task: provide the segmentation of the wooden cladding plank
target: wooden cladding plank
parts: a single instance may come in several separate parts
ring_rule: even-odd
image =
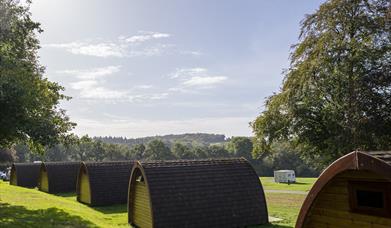
[[[373,181],[376,180],[385,180],[387,179],[383,177],[378,175],[375,173],[367,171],[359,170],[361,171],[349,171],[339,174],[337,178],[348,180],[356,179],[359,180],[365,179]]]
[[[11,171],[10,184],[13,185],[17,185],[17,179],[16,170],[12,172]]]
[[[350,228],[354,227],[367,228],[371,228],[373,227],[371,223],[352,220],[345,218],[339,218],[326,216],[318,215],[312,215],[311,218],[311,222],[314,224],[326,224],[330,226],[328,227]]]
[[[347,186],[345,187],[334,186],[330,186],[326,188],[320,193],[338,194],[346,194],[346,195],[348,194],[348,190]]]
[[[133,202],[133,218],[133,222],[137,227],[142,228],[152,228],[152,218],[150,205],[150,201],[148,191],[146,185],[137,181],[136,180],[135,186]]]
[[[42,170],[41,169],[40,176],[40,183],[39,188],[40,190],[45,192],[49,192],[49,186],[48,175],[46,171]]]
[[[367,222],[371,224],[376,224],[382,226],[391,227],[391,218],[380,217],[368,215],[353,213],[352,213],[348,211],[341,211],[330,209],[315,208],[312,212],[313,215],[317,215],[330,217],[339,218],[357,221],[363,222]]]
[[[84,203],[91,204],[91,195],[90,184],[88,176],[85,171],[83,171],[80,176],[81,180],[80,181],[80,201]]]

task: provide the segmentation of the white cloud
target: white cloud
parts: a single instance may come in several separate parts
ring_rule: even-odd
[[[69,70],[57,71],[58,74],[67,74],[75,77],[73,78],[78,80],[74,81],[69,84],[71,89],[78,91],[79,93],[78,97],[89,100],[103,100],[109,102],[141,102],[164,99],[168,97],[170,93],[164,92],[149,92],[149,89],[153,88],[153,85],[137,85],[126,90],[120,89],[116,89],[107,87],[108,83],[107,81],[107,77],[119,72],[121,67],[122,66],[109,66],[105,67],[86,69]]]
[[[186,55],[199,56],[203,55],[203,53],[199,51],[182,51],[179,53]]]
[[[100,77],[105,76],[111,75],[120,71],[121,66],[108,66],[106,67],[95,68],[84,70],[71,70],[57,71],[57,73],[59,73],[73,75],[80,79],[96,79]]]
[[[164,33],[147,31],[139,31],[136,35],[130,36],[120,36],[113,40],[104,40],[100,39],[76,41],[67,43],[59,43],[43,44],[42,47],[47,48],[53,48],[65,50],[65,51],[75,55],[80,55],[100,57],[106,58],[111,57],[123,58],[127,57],[158,56],[165,54],[173,54],[197,56],[203,55],[204,54],[198,51],[179,50],[175,44],[164,43],[160,43],[161,40],[172,37],[172,35],[168,33]]]
[[[78,81],[70,82],[70,88],[79,91],[80,98],[89,99],[119,100],[120,99],[128,99],[128,92],[121,90],[116,90],[105,87],[106,83],[106,76],[110,76],[120,71],[121,66],[109,66],[105,67],[86,69],[69,70],[59,71],[56,73],[62,74],[66,74],[74,76]]]
[[[149,44],[140,45],[147,41],[158,40],[164,38],[168,38],[172,35],[167,33],[151,32],[144,32],[140,31],[138,35],[128,37],[121,36],[117,39],[113,41],[103,41],[99,40],[95,41],[84,41],[78,42],[62,43],[44,44],[43,47],[63,49],[68,52],[77,55],[82,55],[100,57],[120,57],[118,58],[127,57],[150,56],[157,56],[162,54],[168,49],[173,47],[173,45],[154,43],[156,44]]]
[[[193,77],[183,82],[183,85],[188,86],[195,86],[206,87],[210,87],[221,83],[227,79],[227,77],[223,76],[209,76],[201,77],[195,76],[197,77]]]
[[[75,42],[70,42],[72,43],[67,43],[49,44],[43,45],[43,47],[47,47],[64,49],[69,52],[76,55],[83,55],[101,57],[124,57],[126,54],[126,47],[123,46],[115,43],[109,43],[111,42],[103,43],[97,43]]]
[[[80,94],[82,98],[98,99],[115,100],[124,99],[128,98],[128,95],[126,91],[122,91],[109,89],[104,87],[85,87],[87,88],[81,90]]]
[[[81,81],[70,83],[72,89],[78,90],[82,90],[92,88],[98,85],[98,82],[95,80],[85,80]]]
[[[153,94],[149,96],[149,99],[154,100],[161,100],[167,98],[169,95],[169,93],[164,92],[166,93],[161,93]]]
[[[208,70],[206,68],[202,68],[199,67],[195,68],[182,68],[176,69],[176,71],[168,76],[170,76],[170,78],[179,78],[190,77],[199,75],[203,75],[207,73]]]
[[[169,91],[176,92],[190,92],[188,87],[204,89],[207,88],[212,88],[217,85],[222,83],[229,78],[225,76],[216,76],[209,73],[208,69],[200,67],[194,68],[182,68],[176,69],[176,71],[168,75],[171,79],[175,79],[179,81],[180,85],[175,87],[169,88]]]
[[[130,36],[129,38],[125,38],[125,41],[129,43],[140,43],[155,39],[167,38],[171,36],[171,34],[154,32],[138,32],[142,34],[138,35]]]
[[[149,89],[153,88],[153,85],[145,84],[147,85],[138,85],[133,88],[140,89]]]

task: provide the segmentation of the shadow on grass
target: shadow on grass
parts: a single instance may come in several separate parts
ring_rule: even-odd
[[[268,224],[255,226],[251,226],[248,228],[292,228],[292,226],[283,225],[275,224],[270,224],[272,223]]]
[[[0,203],[0,227],[98,227],[89,221],[84,220],[79,216],[71,215],[57,208],[51,208],[35,210],[30,210],[22,206],[15,206],[5,203]]]
[[[291,183],[291,185],[311,185],[312,183],[298,182],[294,182],[296,183]]]
[[[115,204],[117,205],[103,206],[96,206],[90,207],[93,209],[102,213],[107,214],[123,213],[127,212],[127,204]],[[75,200],[77,196],[75,192],[69,192],[67,193],[59,193],[55,194],[56,196],[68,198],[71,197],[75,197]],[[85,204],[85,205],[89,206],[86,204]]]
[[[289,183],[291,184],[285,183],[277,183],[275,184],[288,186],[293,185],[310,185],[313,183],[299,182],[295,182],[293,183]]]
[[[65,193],[58,193],[54,194],[54,195],[62,197],[76,197],[76,193],[74,192],[69,192]]]
[[[100,206],[90,207],[102,213],[107,214],[123,213],[127,212],[127,204],[116,204],[118,205],[104,206]]]

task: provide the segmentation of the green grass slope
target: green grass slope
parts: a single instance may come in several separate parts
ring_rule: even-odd
[[[0,181],[0,227],[81,227],[128,227],[127,222],[127,210],[126,205],[119,205],[104,207],[90,207],[77,202],[74,194],[67,194],[53,195],[38,191],[37,189],[31,189],[8,185],[10,183]],[[266,198],[268,207],[269,215],[283,219],[284,220],[269,225],[259,226],[259,228],[267,228],[271,227],[278,228],[285,228],[294,226],[300,208],[305,198],[304,194],[294,194],[266,192]],[[266,190],[281,190],[306,191],[316,179],[299,178],[300,183],[309,183],[304,185],[299,184],[295,185],[275,184],[267,182],[271,178],[261,178],[263,184]]]
[[[74,194],[58,195],[53,195],[38,191],[37,189],[31,189],[8,185],[8,182],[0,182],[0,227],[128,227],[127,222],[127,210],[126,205],[119,205],[107,207],[98,207],[92,208],[77,202]]]

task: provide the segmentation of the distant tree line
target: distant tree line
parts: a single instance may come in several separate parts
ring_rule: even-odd
[[[126,144],[132,146],[138,144],[146,144],[150,141],[155,139],[159,139],[165,143],[171,143],[179,140],[184,143],[193,143],[206,144],[219,143],[226,142],[227,140],[226,136],[222,134],[218,134],[196,133],[188,133],[186,134],[174,134],[159,136],[152,136],[137,138],[115,137],[108,136],[102,137],[95,137],[92,139],[102,141],[107,143],[120,144]]]
[[[79,137],[74,137],[71,143],[67,144],[58,144],[52,147],[46,149],[45,154],[32,153],[27,145],[17,144],[11,149],[6,149],[0,150],[0,163],[43,161],[105,161],[128,160],[162,160],[185,159],[205,159],[212,158],[245,157],[254,167],[259,175],[272,175],[274,169],[291,169],[295,170],[298,176],[313,176],[318,174],[318,171],[304,162],[295,151],[290,150],[287,145],[281,145],[276,149],[278,152],[266,157],[261,160],[256,160],[252,158],[253,144],[252,139],[248,137],[238,137],[226,138],[223,134],[222,142],[216,143],[211,143],[200,140],[189,141],[190,134],[175,137],[171,136],[167,137],[161,136],[154,138],[149,136],[149,140],[144,143],[130,145],[126,143],[108,143],[98,138],[91,138],[87,136]],[[118,137],[111,140],[119,142]],[[127,139],[122,142],[129,142]],[[203,136],[205,138],[207,134]]]

